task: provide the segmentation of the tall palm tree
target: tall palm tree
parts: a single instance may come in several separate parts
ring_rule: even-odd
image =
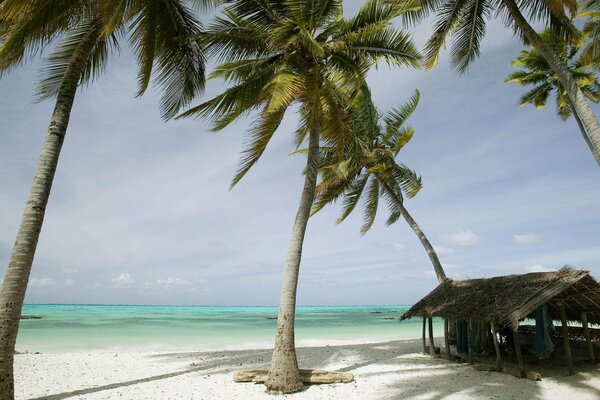
[[[199,39],[205,43],[208,54],[216,55],[222,63],[214,69],[210,77],[223,79],[231,85],[223,93],[183,114],[213,118],[215,130],[220,130],[241,116],[254,110],[258,115],[252,126],[239,170],[233,179],[232,186],[236,184],[260,158],[291,105],[298,104],[299,125],[295,135],[296,144],[300,144],[308,138],[308,152],[304,185],[292,231],[282,284],[274,350],[266,386],[269,391],[289,393],[302,389],[295,348],[294,333],[296,294],[303,242],[310,212],[314,200],[320,142],[339,143],[347,131],[346,104],[369,69],[378,62],[385,61],[391,65],[419,66],[419,55],[407,34],[391,26],[392,20],[408,8],[387,5],[377,0],[369,0],[351,19],[343,19],[341,0],[290,0],[286,1],[266,0],[233,0],[209,28],[207,34]]]
[[[510,63],[515,67],[521,68],[508,76],[505,81],[519,84],[523,86],[534,86],[521,97],[518,105],[533,104],[537,109],[544,108],[551,93],[556,91],[556,106],[557,114],[565,121],[573,114],[581,133],[589,147],[593,152],[593,146],[582,123],[563,86],[546,60],[537,49],[533,48],[528,50],[522,50],[517,58]],[[588,99],[596,103],[600,101],[600,85],[595,72],[590,69],[591,65],[585,62],[583,54],[579,53],[579,47],[567,43],[559,38],[554,32],[548,30],[540,35],[545,42],[549,45],[562,60],[584,94]]]
[[[564,88],[584,126],[593,147],[592,153],[600,164],[600,124],[587,102],[584,94],[562,60],[532,27],[525,15],[532,21],[541,21],[554,30],[562,39],[570,42],[582,39],[566,15],[574,16],[578,9],[577,0],[567,0],[563,1],[543,0],[520,1],[516,0],[421,0],[422,10],[411,16],[417,19],[429,13],[436,13],[434,31],[426,46],[426,66],[430,68],[436,64],[440,50],[444,47],[448,35],[453,37],[451,56],[452,62],[460,72],[464,72],[475,58],[479,56],[480,43],[485,34],[487,21],[491,18],[501,15],[507,27],[511,27],[521,39],[537,49],[546,60]]]
[[[366,197],[364,204],[365,214],[361,233],[365,234],[371,227],[376,217],[380,196],[387,200],[390,210],[389,225],[397,221],[400,217],[404,218],[421,242],[429,257],[439,283],[443,282],[447,277],[433,247],[420,227],[404,206],[404,194],[411,198],[421,189],[421,179],[411,170],[394,160],[400,151],[411,139],[414,132],[413,128],[405,127],[404,123],[414,111],[419,101],[419,91],[415,92],[409,102],[381,116],[373,105],[369,89],[365,86],[355,98],[352,108],[351,124],[355,135],[349,136],[344,150],[340,156],[338,149],[331,148],[322,152],[320,173],[323,178],[317,187],[317,197],[312,211],[313,215],[326,205],[341,199],[343,206],[342,214],[336,223],[340,223],[348,217],[356,207],[364,192]]]
[[[44,216],[76,93],[80,86],[90,82],[103,70],[112,49],[116,48],[119,37],[126,31],[130,30],[130,39],[140,65],[138,94],[144,93],[155,68],[157,81],[163,91],[161,107],[164,117],[171,117],[204,87],[204,57],[198,43],[181,37],[200,33],[200,25],[191,9],[183,1],[173,0],[140,1],[94,0],[55,1],[35,0],[5,0],[0,3],[0,73],[8,71],[33,55],[38,54],[58,41],[43,65],[44,77],[39,86],[38,95],[39,100],[55,97],[55,105],[34,179],[0,293],[0,400],[14,399],[13,358],[20,317],[36,248],[42,227]]]

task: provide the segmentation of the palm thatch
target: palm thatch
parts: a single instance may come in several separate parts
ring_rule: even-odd
[[[441,317],[453,320],[463,320],[471,318],[475,320],[493,322],[500,327],[510,325],[514,328],[518,326],[519,321],[531,315],[537,307],[547,303],[550,316],[553,320],[560,320],[559,303],[564,304],[567,319],[573,321],[581,321],[581,313],[586,311],[589,323],[600,324],[600,284],[586,271],[563,267],[559,271],[530,273],[526,274],[502,276],[482,279],[457,280],[447,279],[402,315],[401,319],[408,319],[414,317]]]

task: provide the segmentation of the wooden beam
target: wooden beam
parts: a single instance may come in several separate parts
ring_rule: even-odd
[[[446,358],[450,360],[451,356],[449,341],[449,326],[449,322],[447,318],[444,318],[444,336],[445,348]]]
[[[468,362],[473,365],[473,353],[472,326],[472,319],[467,319],[467,333],[468,353]]]
[[[498,371],[502,371],[503,369],[501,355],[498,339],[497,334],[497,328],[494,322],[491,322],[491,330],[496,356],[496,365],[498,369]]]
[[[518,331],[518,323],[515,328],[513,325],[513,337],[515,349],[515,351],[517,358],[518,365],[521,376],[521,377],[525,377],[525,372],[521,350],[520,339]]]
[[[428,321],[429,327],[429,346],[430,354],[431,356],[435,356],[435,349],[433,335],[433,330],[432,317],[429,317]]]
[[[588,324],[587,314],[586,312],[582,312],[581,317],[584,335],[586,340],[588,352],[589,360],[592,364],[595,364],[595,357],[589,329]]]
[[[427,321],[425,317],[423,317],[422,336],[422,340],[423,354],[427,354],[426,347],[426,321]]]
[[[564,305],[561,301],[559,304],[559,309],[561,318],[563,339],[564,346],[565,356],[567,363],[569,376],[575,374],[574,369],[572,355],[571,351],[570,342],[568,331],[568,327],[565,309]]]

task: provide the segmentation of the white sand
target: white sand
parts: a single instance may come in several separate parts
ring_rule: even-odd
[[[470,366],[433,358],[419,354],[420,342],[416,340],[369,344],[300,348],[298,354],[301,367],[337,370],[354,373],[356,381],[348,384],[310,386],[302,393],[277,397],[266,395],[264,386],[250,383],[233,383],[232,370],[267,368],[270,357],[269,350],[241,350],[216,352],[172,353],[94,353],[20,354],[16,356],[16,390],[18,399],[237,399],[241,400],[286,398],[293,399],[401,399],[405,400],[478,399],[515,399],[600,400],[600,366],[592,366],[581,363],[576,364],[577,374],[567,377],[565,368],[556,367],[541,369],[543,381],[535,382],[498,373],[477,371]]]

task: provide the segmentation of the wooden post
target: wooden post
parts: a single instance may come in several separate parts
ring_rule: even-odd
[[[445,346],[446,358],[449,359],[451,358],[451,355],[449,343],[449,336],[448,332],[449,324],[447,319],[445,317],[444,320],[444,336]]]
[[[472,330],[472,321],[471,319],[467,319],[467,332],[468,352],[468,363],[473,364],[473,349]]]
[[[568,327],[564,305],[561,301],[559,304],[559,309],[561,318],[563,338],[565,357],[567,362],[568,370],[569,375],[573,375],[575,373],[573,363],[572,355],[570,345],[570,341],[568,331]]]
[[[434,343],[433,334],[432,317],[429,317],[428,321],[429,325],[429,340],[430,354],[431,356],[435,356],[435,348]]]
[[[586,340],[588,351],[589,361],[593,364],[595,364],[595,357],[592,343],[588,325],[587,314],[586,312],[582,312],[581,316],[583,328],[584,335]]]
[[[422,340],[423,354],[427,354],[426,349],[426,321],[427,321],[425,317],[423,317],[422,336]]]
[[[521,351],[520,340],[518,330],[518,324],[517,322],[517,326],[513,328],[513,337],[514,341],[515,351],[517,358],[520,374],[522,378],[526,376],[525,373],[522,354]]]
[[[496,363],[498,371],[501,372],[502,370],[502,362],[499,344],[497,334],[497,328],[494,322],[491,322],[491,330],[496,356]]]

